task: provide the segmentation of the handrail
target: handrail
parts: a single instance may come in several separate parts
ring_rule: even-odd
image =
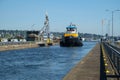
[[[107,44],[104,45],[106,45],[113,50],[119,54],[120,54],[120,52],[115,49],[111,46]]]
[[[103,43],[104,49],[105,47],[106,52],[110,59],[112,64],[113,64],[114,70],[115,70],[118,77],[120,78],[120,54],[119,50],[115,49],[114,47],[107,43]]]

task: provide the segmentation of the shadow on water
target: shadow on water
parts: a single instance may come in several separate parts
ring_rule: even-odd
[[[0,52],[0,79],[3,80],[62,80],[62,79],[70,70],[72,68],[90,51],[95,45],[97,43],[93,42],[84,42],[84,46],[82,47],[65,47],[55,46],[47,47],[43,47],[28,49],[18,50],[6,51]]]

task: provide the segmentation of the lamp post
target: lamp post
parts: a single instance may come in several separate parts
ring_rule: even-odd
[[[112,43],[114,40],[114,35],[113,28],[114,24],[113,24],[114,12],[119,11],[120,11],[120,10],[115,10],[111,11],[112,13]],[[109,11],[111,10],[107,10],[105,11]]]
[[[110,40],[110,20],[108,20],[108,40]]]

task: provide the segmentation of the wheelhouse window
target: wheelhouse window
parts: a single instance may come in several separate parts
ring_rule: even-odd
[[[75,31],[75,29],[73,28],[67,28],[67,31]]]

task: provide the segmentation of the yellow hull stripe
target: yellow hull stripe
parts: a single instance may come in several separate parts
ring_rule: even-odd
[[[69,34],[65,33],[64,36],[65,37],[73,36],[74,37],[78,37],[78,34],[77,33],[73,33]]]

